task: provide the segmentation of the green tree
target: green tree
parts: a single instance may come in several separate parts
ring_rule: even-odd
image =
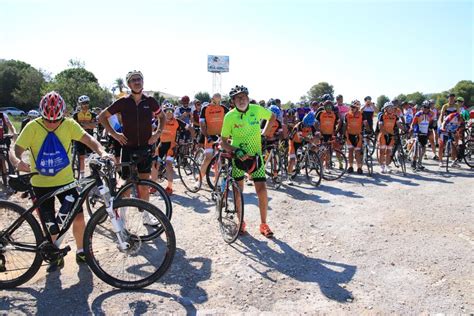
[[[202,102],[200,103],[209,102],[210,102],[210,96],[208,92],[197,92],[194,97],[199,100]]]
[[[21,70],[21,78],[17,87],[12,93],[13,99],[18,106],[23,110],[27,111],[33,108],[37,108],[42,95],[41,94],[41,89],[45,82],[44,78],[41,72],[32,67],[31,67]]]
[[[334,95],[334,90],[333,86],[326,82],[320,82],[317,84],[312,86],[308,92],[307,95],[307,99],[308,97],[309,101],[319,100],[321,96],[325,94],[329,94]],[[301,101],[305,101],[307,100],[303,100]]]
[[[123,78],[118,78],[115,80],[115,84],[117,88],[118,87],[120,93],[124,92],[123,91],[124,86],[125,86]]]
[[[397,99],[401,102],[408,101],[407,96],[408,95],[403,94],[400,94],[394,98]]]
[[[474,82],[469,80],[463,80],[458,82],[452,90],[452,92],[456,94],[457,97],[463,97],[465,101],[464,102],[470,106],[474,106]]]
[[[426,100],[426,96],[423,93],[419,92],[413,92],[415,93],[411,93],[406,96],[407,97],[406,101],[414,101],[415,104],[419,105],[423,104],[421,103]]]
[[[383,106],[386,102],[390,101],[390,99],[385,95],[380,95],[377,99],[377,101],[376,105],[379,111],[381,111],[381,110]]]
[[[157,100],[159,104],[163,104],[164,100],[165,102],[165,97],[163,95],[162,96],[160,92],[154,92],[153,97]]]

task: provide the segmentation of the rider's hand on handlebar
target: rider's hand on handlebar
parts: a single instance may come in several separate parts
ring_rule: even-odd
[[[20,160],[16,167],[17,170],[20,171],[27,172],[31,172],[31,170],[30,165],[21,160]]]

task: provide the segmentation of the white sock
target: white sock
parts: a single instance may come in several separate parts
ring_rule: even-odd
[[[80,172],[80,178],[84,178],[85,176],[85,172]]]
[[[77,249],[76,254],[83,253],[84,251],[84,250],[82,247],[81,249]]]

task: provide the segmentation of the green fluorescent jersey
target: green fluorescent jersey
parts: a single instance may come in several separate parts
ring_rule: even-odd
[[[272,115],[271,111],[255,104],[249,104],[248,110],[244,113],[239,111],[235,108],[226,114],[224,118],[221,134],[221,137],[232,138],[231,145],[240,148],[250,155],[254,156],[262,153],[261,134],[260,124],[261,120],[269,120]]]

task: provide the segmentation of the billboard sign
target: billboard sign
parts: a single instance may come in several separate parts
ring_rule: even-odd
[[[218,73],[225,72],[229,72],[229,56],[224,56],[208,55],[208,72]]]

